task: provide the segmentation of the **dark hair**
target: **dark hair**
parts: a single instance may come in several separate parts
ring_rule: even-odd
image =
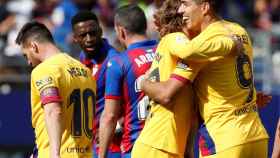
[[[115,23],[118,25],[122,26],[128,31],[131,33],[140,34],[144,34],[146,33],[147,25],[147,21],[144,13],[142,9],[136,5],[134,4],[130,4],[121,7],[117,9],[115,16]]]
[[[79,12],[74,16],[73,16],[71,20],[72,27],[73,29],[74,25],[80,22],[88,21],[89,20],[93,20],[97,22],[98,23],[99,23],[98,20],[97,16],[92,12],[91,11],[83,10]]]
[[[226,1],[223,0],[195,0],[195,2],[200,3],[204,2],[208,2],[210,5],[212,9],[215,13],[218,13],[221,9],[222,6],[224,6],[224,2]]]
[[[161,37],[169,33],[177,32],[181,32],[182,30],[183,25],[182,20],[182,14],[179,14],[177,11],[180,6],[180,0],[166,0],[156,13],[154,16],[155,18],[155,23],[157,27],[158,32],[159,32]]]
[[[36,21],[33,21],[26,23],[21,29],[18,34],[15,41],[17,45],[26,44],[24,43],[28,41],[27,40],[31,39],[31,38],[39,42],[49,42],[54,43],[54,40],[51,33],[47,27],[43,24]]]

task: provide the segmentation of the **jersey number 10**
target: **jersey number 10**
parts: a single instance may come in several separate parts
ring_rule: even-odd
[[[70,105],[73,105],[74,107],[72,119],[72,128],[71,133],[72,131],[72,136],[77,137],[81,137],[83,130],[87,137],[91,139],[93,135],[92,134],[92,129],[89,128],[89,106],[93,106],[91,107],[94,108],[95,102],[95,96],[94,92],[90,89],[85,89],[81,94],[81,90],[80,89],[77,89],[73,90],[70,96]],[[89,100],[90,98],[92,102],[92,105],[89,105]]]

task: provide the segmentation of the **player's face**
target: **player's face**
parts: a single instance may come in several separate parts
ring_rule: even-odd
[[[179,13],[183,15],[183,21],[184,27],[188,30],[193,31],[197,32],[196,31],[200,30],[202,21],[203,19],[203,10],[202,12],[203,5],[202,7],[203,3],[204,2],[200,3],[195,2],[195,0],[181,0],[181,4],[178,10],[178,14]]]
[[[29,45],[27,46],[22,46],[21,48],[23,55],[26,59],[28,63],[28,65],[29,65],[33,68],[37,66],[37,65],[41,63],[41,62],[38,58],[38,52],[34,52],[36,51],[36,47],[35,49],[34,46]]]
[[[80,22],[75,25],[73,30],[74,32],[74,41],[80,46],[83,51],[89,54],[95,53],[101,47],[102,39],[102,33],[101,29],[99,25],[96,21],[92,20],[87,20],[89,21]]]

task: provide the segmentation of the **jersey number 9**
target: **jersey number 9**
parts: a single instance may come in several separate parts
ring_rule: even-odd
[[[244,54],[239,55],[236,60],[236,70],[238,82],[239,86],[243,89],[248,89],[250,90],[246,100],[246,103],[248,103],[252,101],[254,92],[253,76],[252,67],[250,60],[248,56],[248,55]]]

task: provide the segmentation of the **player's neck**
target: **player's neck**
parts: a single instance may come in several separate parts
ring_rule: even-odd
[[[40,47],[40,52],[42,52],[41,55],[41,61],[43,61],[55,55],[56,55],[61,52],[55,45],[51,44],[46,44],[42,47]]]
[[[97,49],[91,52],[86,52],[86,54],[87,58],[92,59],[93,59],[98,63],[102,63],[105,59],[107,56],[107,52],[103,50],[102,51],[103,43],[102,43],[98,46],[100,47],[95,48]]]
[[[215,15],[208,15],[206,16],[205,16],[204,20],[201,25],[201,31],[205,30],[209,25],[217,21],[221,20],[221,18]]]
[[[135,35],[132,35],[127,39],[125,44],[126,46],[127,47],[132,44],[134,43],[141,42],[149,39],[147,37],[146,35],[139,35],[133,34]]]

